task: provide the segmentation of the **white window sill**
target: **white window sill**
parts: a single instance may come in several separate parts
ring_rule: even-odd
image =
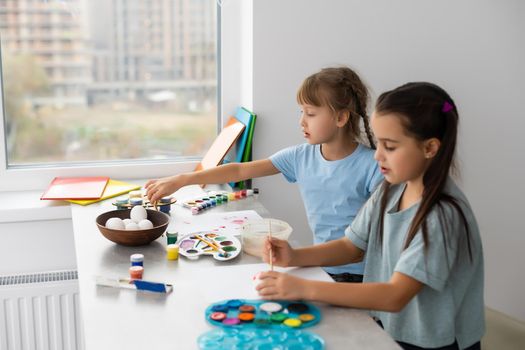
[[[71,219],[71,212],[70,203],[63,201],[51,201],[39,200],[43,191],[11,191],[7,192],[0,192],[0,223],[22,222],[33,221]]]
[[[27,191],[0,191],[0,223],[8,223],[23,222],[71,219],[72,215],[71,204],[66,201],[44,200],[39,200],[44,190],[29,190]],[[146,178],[139,180],[134,179],[132,180],[123,179],[123,181],[135,184],[143,184],[148,180]]]
[[[10,179],[6,178],[6,173],[2,174],[2,169],[0,169],[0,179],[10,181],[0,184],[0,223],[49,220],[72,219],[70,202],[62,201],[40,200],[40,197],[54,176],[99,176],[103,174],[122,181],[144,185],[147,179],[172,175],[178,173],[193,171],[197,165],[196,161],[177,163],[148,163],[146,167],[144,164],[123,165],[115,166],[113,170],[118,170],[122,173],[131,173],[135,174],[135,179],[122,179],[119,175],[113,176],[109,171],[95,167],[80,167],[68,170],[75,172],[66,174],[55,173],[42,177],[41,174],[31,169],[19,170],[26,175],[15,173],[9,174]],[[25,180],[27,176],[38,179],[43,183],[32,183],[32,187],[27,187]],[[26,186],[26,190],[20,189],[22,186]],[[39,189],[34,190],[36,184]],[[154,167],[155,173],[151,173]]]
[[[43,190],[35,190],[33,191],[0,191],[0,223],[26,222],[35,221],[51,220],[72,219],[72,214],[71,205],[68,201],[40,200]],[[202,194],[201,186],[193,185],[180,190],[182,192],[177,192],[182,197],[195,197]],[[226,184],[220,185],[214,184],[206,186],[206,190],[223,190],[232,191],[231,187]],[[123,181],[135,184],[144,184],[148,179],[134,180],[130,180],[124,179]]]

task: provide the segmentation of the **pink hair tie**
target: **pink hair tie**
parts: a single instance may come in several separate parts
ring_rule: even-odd
[[[451,111],[453,109],[453,105],[451,104],[447,101],[445,101],[442,107],[442,110],[440,110],[444,113],[447,113]]]

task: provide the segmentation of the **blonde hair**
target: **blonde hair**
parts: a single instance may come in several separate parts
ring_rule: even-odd
[[[369,120],[366,112],[369,98],[368,90],[356,72],[347,67],[333,67],[329,68],[325,68],[305,79],[297,92],[297,101],[301,104],[308,104],[319,107],[323,106],[327,106],[334,112],[349,111],[349,121],[346,126],[349,134],[354,140],[361,140],[360,120],[362,119],[365,131],[370,147],[375,149],[375,145],[369,123]]]

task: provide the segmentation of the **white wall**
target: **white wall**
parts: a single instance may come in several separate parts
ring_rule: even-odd
[[[70,219],[63,219],[59,220],[52,220],[17,222],[6,222],[0,223],[0,275],[9,275],[61,270],[74,270],[77,268],[72,223]]]
[[[525,99],[522,83],[525,79],[525,23],[522,19],[525,14],[525,2],[518,0],[497,1],[457,0],[430,1],[412,0],[399,1],[383,0],[253,0],[253,109],[258,115],[255,137],[255,158],[263,158],[286,146],[303,142],[298,124],[298,108],[295,101],[296,88],[305,77],[325,66],[346,64],[356,69],[372,88],[374,101],[378,94],[408,81],[427,80],[441,85],[452,95],[459,107],[461,122],[459,153],[464,188],[473,206],[481,228],[485,251],[486,279],[486,303],[490,306],[525,321],[525,275],[523,271],[525,240],[520,218],[525,196],[523,156],[525,123],[524,109],[518,104]],[[306,244],[310,235],[300,197],[295,186],[286,183],[280,176],[255,181],[262,190],[260,198],[274,215],[291,223],[295,231],[295,238]]]

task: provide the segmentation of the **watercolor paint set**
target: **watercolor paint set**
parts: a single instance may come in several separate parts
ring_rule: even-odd
[[[300,329],[310,327],[320,322],[321,318],[320,310],[314,305],[306,302],[283,301],[247,300],[243,299],[233,299],[212,304],[206,310],[206,320],[213,325],[221,327],[246,328],[258,328],[283,329],[287,330],[294,329]]]
[[[197,259],[201,256],[210,256],[219,261],[225,261],[233,259],[239,255],[241,251],[241,242],[236,237],[229,235],[225,235],[213,232],[205,231],[202,232],[190,233],[179,239],[179,254],[190,259]]]
[[[306,302],[290,301],[272,301],[258,300],[232,299],[211,304],[205,311],[205,318],[210,324],[219,327],[200,335],[197,341],[199,348],[204,350],[248,349],[320,350],[325,348],[324,341],[321,337],[313,333],[302,330],[317,324],[321,321],[321,312],[315,305]]]

